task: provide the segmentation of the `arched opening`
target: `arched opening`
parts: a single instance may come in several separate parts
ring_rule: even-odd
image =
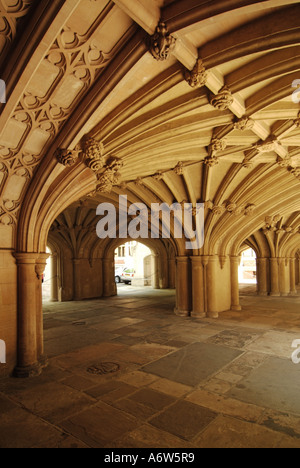
[[[132,241],[124,244],[115,249],[115,277],[116,283],[120,288],[124,285],[130,285],[133,287],[151,287],[155,288],[156,277],[155,264],[155,254],[150,248],[139,242]]]
[[[241,295],[253,295],[257,293],[257,257],[256,253],[253,248],[249,247],[245,247],[245,249],[241,252],[239,268],[239,287]]]
[[[48,302],[54,299],[52,298],[53,290],[53,257],[51,249],[47,246],[46,253],[50,255],[49,256],[46,261],[46,265],[45,270],[42,276],[42,296],[43,302]]]
[[[121,295],[125,293],[123,285],[127,285],[126,294],[130,294],[134,296],[138,290],[160,290],[175,289],[175,253],[171,243],[156,239],[146,239],[140,240],[126,239],[128,240],[115,239],[107,242],[106,247],[102,246],[103,250],[103,264],[104,270],[103,284],[104,296],[109,297],[117,294]]]

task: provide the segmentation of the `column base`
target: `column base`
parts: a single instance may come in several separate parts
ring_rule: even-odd
[[[174,311],[175,315],[179,316],[180,317],[189,317],[190,315],[190,311],[178,310],[180,309],[175,308]]]
[[[103,294],[102,298],[103,297],[104,298],[108,298],[116,296],[116,294],[112,292],[113,293],[107,293]]]
[[[200,319],[205,318],[206,318],[206,313],[204,312],[196,312],[192,311],[191,313],[191,317]]]
[[[43,370],[44,369],[49,365],[48,357],[44,355],[42,355],[39,359],[39,364]]]
[[[38,362],[30,366],[24,367],[16,367],[13,372],[13,377],[22,379],[36,377],[40,375],[41,375],[42,371],[49,365],[48,357],[44,355],[40,357]]]
[[[231,310],[234,311],[242,311],[242,307],[240,305],[238,306],[231,306]]]
[[[37,376],[41,375],[43,367],[40,363],[37,363],[30,366],[24,367],[17,367],[15,368],[13,373],[13,377],[22,379],[29,378],[37,377]]]
[[[294,297],[298,296],[298,294],[297,290],[293,291],[290,293],[291,298],[292,297]]]
[[[258,292],[257,294],[259,295],[257,296],[264,297],[269,295],[268,292]]]
[[[270,295],[272,297],[281,297],[281,295],[278,291],[278,293],[271,292]]]
[[[209,318],[214,319],[220,318],[219,317],[219,313],[217,312],[207,312],[206,316]]]

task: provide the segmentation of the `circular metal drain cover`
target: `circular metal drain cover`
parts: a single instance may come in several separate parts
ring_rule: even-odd
[[[75,326],[85,326],[86,324],[86,322],[78,321],[77,322],[73,322],[72,325]]]
[[[92,366],[86,370],[88,371],[87,372],[94,375],[103,375],[111,373],[115,373],[119,371],[120,370],[120,366],[118,364],[110,362],[105,362]]]

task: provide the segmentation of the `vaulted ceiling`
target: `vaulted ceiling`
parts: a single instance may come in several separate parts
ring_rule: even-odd
[[[0,236],[3,247],[34,251],[43,249],[49,228],[62,211],[78,201],[93,210],[102,201],[118,202],[118,195],[127,195],[130,202],[141,201],[149,205],[153,202],[204,202],[206,209],[206,234],[205,253],[239,251],[241,245],[259,232],[268,231],[270,222],[289,254],[299,249],[300,203],[299,199],[300,169],[300,94],[296,90],[300,83],[300,6],[298,1],[280,0],[257,1],[253,0],[164,0],[58,0],[44,1],[0,0],[0,54],[1,77],[7,85],[7,102],[0,105]]]

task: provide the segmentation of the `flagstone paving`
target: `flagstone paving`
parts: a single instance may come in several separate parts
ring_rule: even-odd
[[[300,297],[280,298],[257,298],[247,288],[241,299],[243,310],[239,312],[228,311],[220,314],[219,320],[186,318],[174,316],[174,292],[120,286],[119,297],[83,302],[58,304],[44,303],[45,350],[50,363],[40,377],[27,380],[0,379],[0,448],[90,448],[142,448],[265,447],[300,447],[300,366],[292,363],[292,342],[300,337]]]

